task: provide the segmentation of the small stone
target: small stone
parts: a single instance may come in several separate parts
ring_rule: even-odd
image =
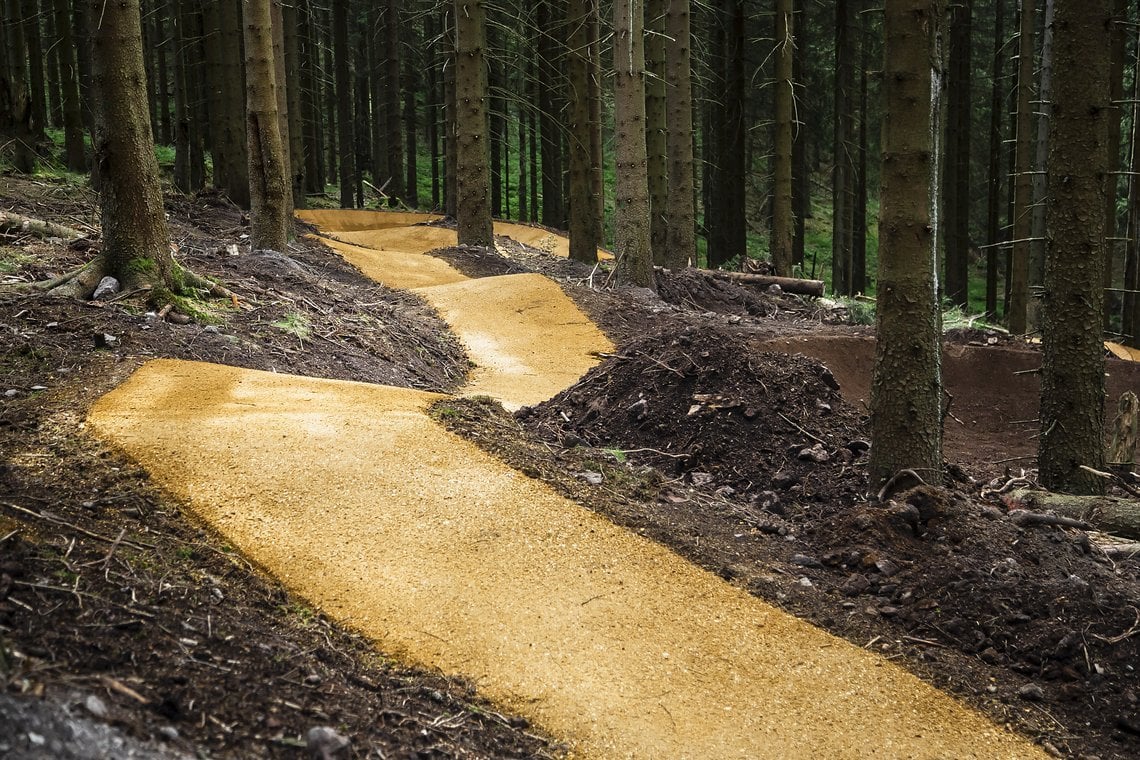
[[[1045,697],[1044,690],[1038,685],[1034,683],[1028,683],[1019,688],[1017,694],[1023,699],[1027,701],[1042,701]]]
[[[41,385],[32,385],[29,390],[36,392],[48,390],[47,386]]]
[[[998,665],[1001,659],[999,653],[992,647],[988,647],[979,653],[979,658],[988,665]]]
[[[182,313],[171,311],[166,316],[166,321],[174,324],[183,325],[190,323],[190,317]]]
[[[883,575],[887,577],[890,577],[898,573],[900,569],[899,566],[888,559],[880,559],[874,563],[875,568]]]
[[[791,556],[790,563],[805,567],[819,568],[822,567],[822,563],[816,558],[806,555],[797,553]]]
[[[94,345],[98,348],[113,348],[119,345],[119,338],[109,333],[96,333],[94,337]]]
[[[767,294],[777,296],[782,294],[783,290],[779,284],[774,283],[767,288]]]
[[[714,479],[712,474],[704,472],[695,471],[690,473],[691,481],[693,485],[698,487],[710,484]]]
[[[604,479],[601,473],[590,471],[577,473],[577,477],[591,485],[597,486],[602,484]]]
[[[869,589],[871,584],[869,579],[864,574],[856,573],[850,576],[841,587],[841,591],[848,596],[855,596],[864,593]]]
[[[172,726],[167,725],[159,728],[158,731],[159,735],[164,739],[168,741],[177,741],[180,735],[177,729]]]
[[[319,674],[314,674],[307,675],[305,679],[305,683],[312,685],[319,685],[322,680]]]
[[[214,325],[209,325],[203,328],[203,332],[213,334],[219,334],[219,328]]]
[[[813,583],[809,578],[805,577],[799,577],[798,583],[801,587],[808,588],[813,587]]]
[[[42,746],[46,743],[46,739],[43,735],[29,731],[27,734],[27,738],[30,744],[37,746]]]
[[[878,608],[878,612],[881,616],[886,617],[893,617],[897,615],[899,611],[898,607],[890,606],[889,605]]]
[[[211,595],[219,602],[224,600],[224,595],[221,589],[217,586],[213,586],[210,590]]]
[[[114,277],[110,276],[106,276],[101,279],[92,296],[92,300],[99,301],[104,300],[120,292],[121,288],[120,282]]]
[[[348,738],[339,733],[333,728],[325,726],[317,726],[308,730],[306,737],[307,747],[312,757],[321,760],[327,760],[344,748],[350,743]]]
[[[106,719],[108,712],[107,706],[102,699],[95,695],[88,695],[84,701],[84,708],[93,716],[99,719]]]
[[[810,448],[805,448],[799,451],[798,458],[805,461],[812,461],[818,463],[826,463],[831,459],[830,454],[826,451],[822,445],[817,443]]]
[[[5,397],[11,398],[15,397],[19,395],[19,391],[16,389],[8,389],[4,392]]]

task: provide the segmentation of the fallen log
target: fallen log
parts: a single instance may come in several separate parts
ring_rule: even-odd
[[[1130,543],[1126,544],[1097,544],[1097,548],[1104,552],[1106,556],[1113,560],[1124,559],[1130,559],[1140,557],[1140,543]]]
[[[823,281],[802,279],[759,274],[734,272],[715,270],[708,270],[690,267],[689,271],[713,278],[766,288],[776,284],[785,292],[816,297],[823,297],[825,290],[825,285]],[[654,267],[662,271],[663,267]]]
[[[1032,490],[1020,489],[1012,492],[1010,496],[1020,507],[1037,511],[1048,510],[1058,515],[1090,524],[1102,532],[1130,539],[1140,540],[1140,501],[1104,496],[1079,496]]]
[[[42,238],[58,237],[68,241],[83,237],[83,233],[65,226],[8,212],[0,212],[0,231],[6,232],[27,234]]]

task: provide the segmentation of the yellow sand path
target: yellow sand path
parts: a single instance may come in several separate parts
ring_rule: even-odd
[[[372,385],[294,377],[199,363],[152,360],[92,408],[89,427],[138,461],[165,487],[289,587],[406,660],[470,677],[482,693],[567,742],[578,758],[1043,758],[1037,749],[894,665],[767,605],[672,553],[560,497],[438,426],[423,411],[438,395]],[[511,380],[588,364],[587,348],[597,336],[576,312],[559,313],[561,292],[528,275],[433,286],[420,291],[467,335],[489,335],[501,366],[487,360],[476,382],[518,404],[576,379],[575,368],[556,381],[515,386]],[[548,337],[523,345],[498,330],[523,319],[542,326]]]

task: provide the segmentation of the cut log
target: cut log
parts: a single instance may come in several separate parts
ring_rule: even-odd
[[[1012,492],[1011,497],[1023,508],[1038,511],[1050,511],[1056,514],[1089,523],[1103,532],[1129,539],[1140,540],[1140,501],[1103,496],[1078,496],[1041,491],[1020,489]]]
[[[777,284],[784,292],[815,297],[823,297],[825,286],[823,281],[792,278],[758,274],[689,268],[693,272],[716,279],[728,280],[739,284],[756,286],[766,288]],[[664,268],[654,267],[659,270]]]
[[[0,231],[11,233],[26,234],[41,238],[57,237],[68,241],[83,237],[83,233],[71,228],[53,223],[8,212],[0,212]]]

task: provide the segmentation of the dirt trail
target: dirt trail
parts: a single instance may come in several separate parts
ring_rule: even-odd
[[[885,660],[790,617],[656,545],[581,508],[446,431],[423,412],[436,395],[389,387],[294,377],[206,364],[165,360],[150,362],[94,407],[88,420],[95,433],[117,444],[245,553],[297,592],[406,659],[472,678],[482,692],[569,743],[573,756],[594,758],[773,757],[1042,757],[1039,751]],[[561,291],[528,275],[432,286],[423,291],[457,327],[470,347],[473,333],[495,337],[479,387],[520,404],[572,382],[590,360],[585,351],[599,337],[578,314],[551,309]],[[530,345],[503,340],[494,328],[528,329],[520,319],[541,323],[548,332]],[[552,337],[563,321],[574,338]],[[543,380],[524,386],[510,376]]]

